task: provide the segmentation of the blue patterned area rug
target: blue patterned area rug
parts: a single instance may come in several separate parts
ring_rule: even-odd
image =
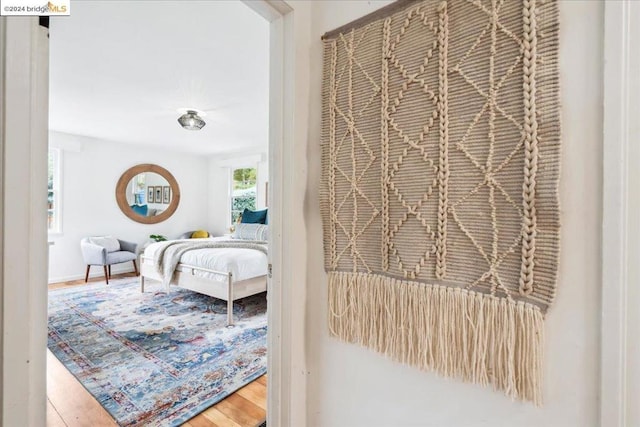
[[[103,283],[51,291],[49,295],[49,321],[48,346],[51,351],[115,419],[121,426],[170,426],[179,425],[255,379],[266,373],[266,298],[264,293],[236,301],[234,308],[236,326],[226,328],[226,302],[186,290],[174,288],[168,294],[153,286],[141,295],[137,280],[124,279],[107,286]]]

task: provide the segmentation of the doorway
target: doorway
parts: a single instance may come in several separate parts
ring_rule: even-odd
[[[41,229],[36,229],[40,216],[46,207],[39,195],[46,180],[34,171],[46,169],[46,133],[32,131],[33,123],[46,122],[38,108],[47,103],[32,101],[45,99],[42,89],[42,69],[38,70],[47,60],[33,61],[23,52],[38,52],[44,41],[35,19],[23,18],[10,20],[2,18],[0,32],[0,45],[5,49],[2,69],[7,71],[3,78],[5,94],[3,107],[10,106],[2,124],[3,150],[5,170],[4,192],[5,224],[11,224],[11,231],[5,227],[3,241],[5,247],[19,241],[26,242],[12,253],[3,252],[3,296],[4,302],[3,325],[9,325],[5,330],[3,345],[3,372],[3,422],[8,425],[42,425],[45,415],[44,349],[46,345],[46,300],[42,285],[46,280],[46,231],[44,221]],[[293,268],[285,252],[296,251],[293,233],[283,229],[283,217],[301,216],[299,190],[291,179],[293,166],[284,161],[295,152],[294,134],[306,134],[306,122],[294,129],[294,111],[301,102],[295,100],[296,83],[298,88],[308,85],[307,74],[298,81],[300,63],[307,66],[307,59],[297,59],[294,54],[299,39],[293,36],[308,28],[308,5],[295,6],[297,16],[294,22],[293,7],[285,2],[249,2],[249,4],[271,23],[271,53],[270,110],[275,113],[270,118],[270,150],[269,205],[283,215],[275,214],[272,219],[271,262],[273,266],[273,276],[270,283],[269,346],[269,370],[270,374],[268,419],[271,425],[289,425],[292,417],[303,417],[304,407],[288,405],[293,394],[304,403],[304,381],[299,374],[292,374],[293,366],[300,367],[303,363],[300,331],[292,330],[290,313],[286,306],[292,299],[292,275],[300,269]],[[19,195],[8,192],[9,188],[21,189]],[[31,189],[25,198],[25,185]],[[7,208],[7,199],[15,202]],[[14,200],[26,200],[21,205]]]

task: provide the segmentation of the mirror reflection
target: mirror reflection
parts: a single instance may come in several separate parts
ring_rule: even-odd
[[[122,212],[133,221],[146,224],[154,224],[159,223],[171,217],[178,207],[180,199],[180,191],[178,183],[173,175],[163,167],[153,164],[138,164],[125,171],[117,182],[115,194],[117,203]]]
[[[145,217],[151,217],[159,215],[167,209],[171,202],[173,196],[171,187],[167,179],[155,172],[144,172],[136,175],[129,181],[126,190],[126,197],[127,203],[134,214]]]

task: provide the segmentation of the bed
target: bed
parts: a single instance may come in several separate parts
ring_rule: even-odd
[[[169,290],[171,285],[177,286],[227,301],[227,326],[233,325],[233,301],[267,291],[268,258],[265,242],[251,241],[240,241],[228,238],[220,237],[207,239],[190,239],[153,243],[147,247],[141,257],[141,269],[140,280],[141,292],[145,291],[145,281],[148,279],[162,282]]]

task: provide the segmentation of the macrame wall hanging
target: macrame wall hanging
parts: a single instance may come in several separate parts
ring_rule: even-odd
[[[556,0],[429,0],[394,3],[373,15],[324,35],[321,207],[324,227],[325,265],[329,279],[329,325],[331,334],[345,341],[364,345],[403,363],[480,384],[491,384],[513,398],[542,403],[543,317],[554,299],[559,249],[559,213],[558,192],[560,137],[558,67],[558,14]]]

